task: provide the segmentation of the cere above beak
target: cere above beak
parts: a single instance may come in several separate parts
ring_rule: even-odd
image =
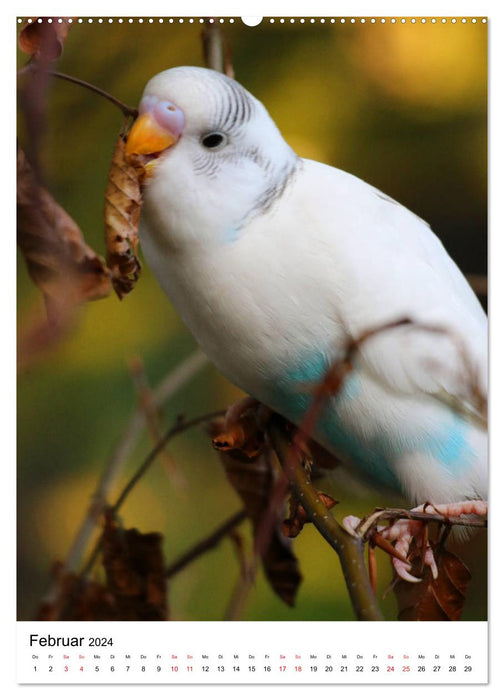
[[[147,96],[142,99],[139,109],[139,114],[128,135],[126,143],[126,156],[147,156],[156,157],[162,152],[176,143],[182,134],[185,122],[184,115],[181,109],[169,101],[162,101],[153,96]]]

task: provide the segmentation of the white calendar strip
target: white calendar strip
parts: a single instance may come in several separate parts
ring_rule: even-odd
[[[488,623],[484,622],[434,623],[424,622],[337,622],[330,622],[53,622],[17,622],[18,683],[164,683],[168,684],[237,683],[412,683],[486,683],[488,679],[487,656]]]

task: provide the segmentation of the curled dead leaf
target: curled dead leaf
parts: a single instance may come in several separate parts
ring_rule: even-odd
[[[240,449],[228,447],[219,447],[219,456],[225,469],[227,478],[242,500],[248,517],[251,521],[255,537],[260,538],[264,519],[268,517],[268,513],[275,490],[277,477],[264,445],[258,450],[250,450],[250,438],[255,432],[249,432],[250,424],[244,429],[242,415],[237,421],[224,427],[224,419],[215,421],[210,427],[210,433],[215,445],[215,440],[235,440],[235,444],[240,444],[240,434],[244,443]],[[294,605],[297,592],[302,579],[297,559],[292,550],[292,543],[281,533],[281,523],[284,508],[280,508],[272,528],[268,535],[268,540],[259,546],[264,573],[272,588],[283,601],[290,606]]]
[[[36,620],[111,621],[136,620],[141,621],[168,620],[167,589],[164,558],[162,552],[162,535],[158,533],[141,533],[135,529],[123,530],[109,510],[106,514],[102,540],[103,548],[103,562],[106,578],[104,583],[65,570],[60,563],[54,565],[52,573],[54,592],[50,599],[43,601],[36,615]]]
[[[215,436],[212,441],[214,448],[221,451],[239,450],[250,458],[256,457],[264,446],[264,433],[259,430],[257,419],[253,412],[249,412],[240,416],[236,421],[224,428],[223,432]]]
[[[117,613],[117,619],[126,620],[166,620],[168,616],[166,597],[167,593],[167,585],[165,575],[165,565],[162,550],[162,535],[156,532],[144,534],[135,529],[123,530],[111,513],[107,513],[103,535],[103,563],[107,580],[107,589],[113,595]]]
[[[272,588],[281,600],[291,607],[295,605],[296,596],[302,580],[302,576],[299,569],[298,560],[292,549],[291,542],[283,537],[276,529],[273,534],[270,542],[262,558],[263,562],[264,573]]]
[[[54,577],[54,585],[57,585],[57,594],[53,599],[43,601],[35,616],[35,620],[50,621],[101,621],[118,620],[114,597],[110,592],[107,587],[100,583],[80,576],[73,572],[60,571]]]
[[[138,225],[142,201],[139,178],[136,169],[125,161],[125,140],[121,134],[116,143],[109,172],[108,180],[105,193],[105,234],[107,254],[106,258],[112,274],[112,284],[120,300],[133,289],[140,274],[141,266],[137,256],[138,238]]]
[[[290,538],[294,538],[299,534],[306,523],[307,523],[312,521],[303,505],[297,501],[293,501],[291,505],[289,518],[285,519],[282,524],[282,531],[285,536]],[[331,496],[318,490],[317,495],[328,510],[335,506],[339,502]]]
[[[102,260],[86,243],[81,231],[75,222],[38,181],[34,172],[23,151],[19,147],[17,158],[17,236],[18,244],[25,258],[30,276],[44,295],[50,316],[57,319],[66,310],[84,301],[101,298],[110,294],[110,280],[108,271]]]
[[[50,17],[31,17],[25,21],[19,35],[18,42],[21,50],[37,59],[43,57],[50,61],[60,57],[71,25],[68,21],[67,17],[62,18]]]
[[[455,555],[447,551],[439,545],[433,548],[438,570],[438,576],[435,580],[429,567],[421,571],[421,557],[417,556],[412,561],[412,574],[423,579],[418,583],[411,583],[400,579],[394,587],[399,609],[398,620],[419,621],[456,621],[461,618],[471,575],[464,563]]]

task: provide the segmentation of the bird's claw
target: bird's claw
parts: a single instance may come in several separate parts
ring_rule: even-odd
[[[379,529],[380,536],[393,543],[394,548],[401,554],[404,559],[393,557],[392,562],[395,571],[400,578],[411,583],[419,583],[422,579],[412,575],[410,572],[412,566],[407,560],[408,555],[413,542],[424,552],[423,559],[423,563],[431,568],[433,578],[437,578],[438,572],[429,542],[425,540],[426,524],[420,521],[406,520],[400,520],[390,526]]]
[[[370,540],[375,544],[391,555],[394,569],[400,578],[411,583],[419,583],[422,579],[410,573],[412,565],[408,560],[412,547],[415,553],[420,554],[423,566],[429,566],[433,580],[437,578],[439,573],[432,548],[427,537],[428,522],[419,520],[407,519],[400,519],[388,526],[377,527],[373,534],[368,535]],[[474,500],[439,505],[425,504],[418,506],[410,511],[443,516],[447,518],[458,518],[471,515],[486,516],[488,511],[487,501]],[[359,527],[363,521],[357,517],[352,515],[344,517],[342,524],[345,530],[354,537],[359,537]]]
[[[356,529],[361,521],[357,516],[349,515],[343,518],[342,523],[343,527],[347,533],[354,537],[358,537]]]
[[[439,573],[432,548],[427,537],[427,522],[402,519],[397,521],[392,525],[379,530],[381,536],[393,543],[396,550],[406,557],[410,551],[412,543],[419,552],[422,558],[422,566],[428,566],[431,571],[432,579],[437,579]],[[464,515],[486,516],[488,511],[487,501],[475,500],[454,503],[434,505],[430,504],[424,504],[412,509],[412,512],[441,515],[447,518],[458,518]],[[406,564],[397,558],[393,558],[393,565],[398,577],[413,583],[423,580],[410,574],[411,564]]]

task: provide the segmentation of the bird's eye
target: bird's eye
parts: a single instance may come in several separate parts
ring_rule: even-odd
[[[203,137],[201,142],[204,147],[210,149],[215,149],[224,143],[225,139],[225,135],[219,132],[212,132],[207,134]]]

